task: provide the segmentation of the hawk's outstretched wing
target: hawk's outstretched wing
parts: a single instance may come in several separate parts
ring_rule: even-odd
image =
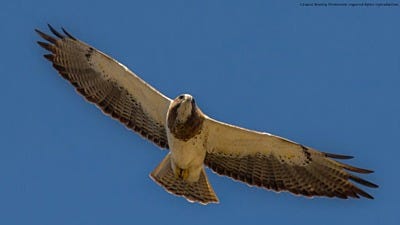
[[[37,42],[41,46],[52,53],[43,56],[49,60],[62,76],[75,86],[77,91],[81,94],[89,101],[96,104],[103,112],[117,119],[131,129],[163,148],[168,148],[168,144],[165,126],[165,120],[168,108],[171,100],[146,83],[123,65],[105,54],[72,36],[63,29],[64,34],[59,33],[49,25],[50,30],[57,38],[48,35],[38,30],[35,30],[40,36],[49,42]]]
[[[295,194],[299,194],[307,196],[323,196],[345,198],[350,197],[359,198],[359,195],[372,199],[373,197],[349,181],[354,181],[365,186],[375,188],[379,186],[362,179],[348,172],[367,173],[374,172],[369,170],[354,167],[337,161],[332,159],[347,159],[353,157],[320,152],[310,148],[273,135],[244,129],[207,118],[204,125],[208,133],[208,139],[206,144],[207,152],[205,160],[206,165],[219,174],[228,176],[251,185],[259,186],[277,191],[289,191]]]

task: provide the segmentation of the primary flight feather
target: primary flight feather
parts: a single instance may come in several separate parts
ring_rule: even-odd
[[[372,199],[373,197],[359,187],[355,183],[374,188],[378,186],[355,175],[352,173],[370,173],[374,171],[358,168],[338,161],[335,159],[348,159],[353,157],[322,152],[271,134],[249,130],[214,120],[203,113],[197,106],[193,97],[187,94],[180,95],[173,100],[165,96],[114,59],[74,37],[64,30],[61,34],[49,25],[49,29],[55,36],[51,36],[40,31],[35,30],[46,42],[37,41],[39,45],[51,53],[43,56],[53,63],[54,68],[67,80],[89,101],[95,104],[105,113],[118,120],[126,126],[160,147],[171,150],[168,154],[150,175],[152,179],[173,194],[184,197],[189,201],[205,204],[219,201],[209,182],[204,169],[204,164],[217,173],[253,185],[277,191],[288,191],[292,193],[307,196],[321,196],[345,198],[352,197],[357,199],[361,196]]]

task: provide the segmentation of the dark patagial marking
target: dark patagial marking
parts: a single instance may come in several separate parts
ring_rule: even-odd
[[[311,154],[305,146],[301,145],[302,149],[303,152],[306,157],[308,162],[311,162],[312,161]]]
[[[86,59],[89,61],[92,54],[94,50],[91,46],[85,55]]]
[[[186,141],[190,139],[200,133],[204,120],[202,113],[197,107],[193,98],[192,103],[192,107],[191,114],[186,121],[182,123],[177,120],[177,110],[181,103],[179,102],[173,102],[168,115],[167,121],[167,125],[174,137],[178,139]]]

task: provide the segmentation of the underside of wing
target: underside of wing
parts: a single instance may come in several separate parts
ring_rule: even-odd
[[[361,196],[372,199],[372,196],[357,186],[353,182],[369,187],[374,188],[379,186],[350,173],[370,173],[374,171],[354,167],[337,161],[334,159],[348,159],[353,157],[320,152],[315,150],[285,139],[269,134],[244,129],[220,122],[209,118],[206,120],[205,125],[208,132],[207,151],[205,160],[205,164],[218,174],[224,175],[248,184],[278,191],[288,191],[292,193],[307,196],[321,196],[345,198],[351,197],[358,198]]]
[[[46,59],[52,62],[55,69],[67,80],[89,101],[95,104],[105,113],[120,121],[128,127],[162,148],[168,148],[168,144],[165,127],[165,120],[167,111],[171,100],[149,85],[123,65],[100,51],[77,39],[63,29],[64,34],[59,33],[49,25],[49,28],[56,37],[53,37],[38,30],[34,30],[47,42],[38,42],[39,45],[51,53],[44,55]]]

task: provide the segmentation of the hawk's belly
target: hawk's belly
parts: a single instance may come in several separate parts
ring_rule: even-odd
[[[172,161],[172,167],[174,171],[178,167],[179,169],[188,170],[188,176],[186,180],[192,182],[196,182],[198,179],[201,171],[203,167],[203,163],[205,158],[206,153],[206,149],[204,147],[204,135],[201,133],[186,141],[181,140],[174,137],[168,131],[168,141],[171,153]]]

